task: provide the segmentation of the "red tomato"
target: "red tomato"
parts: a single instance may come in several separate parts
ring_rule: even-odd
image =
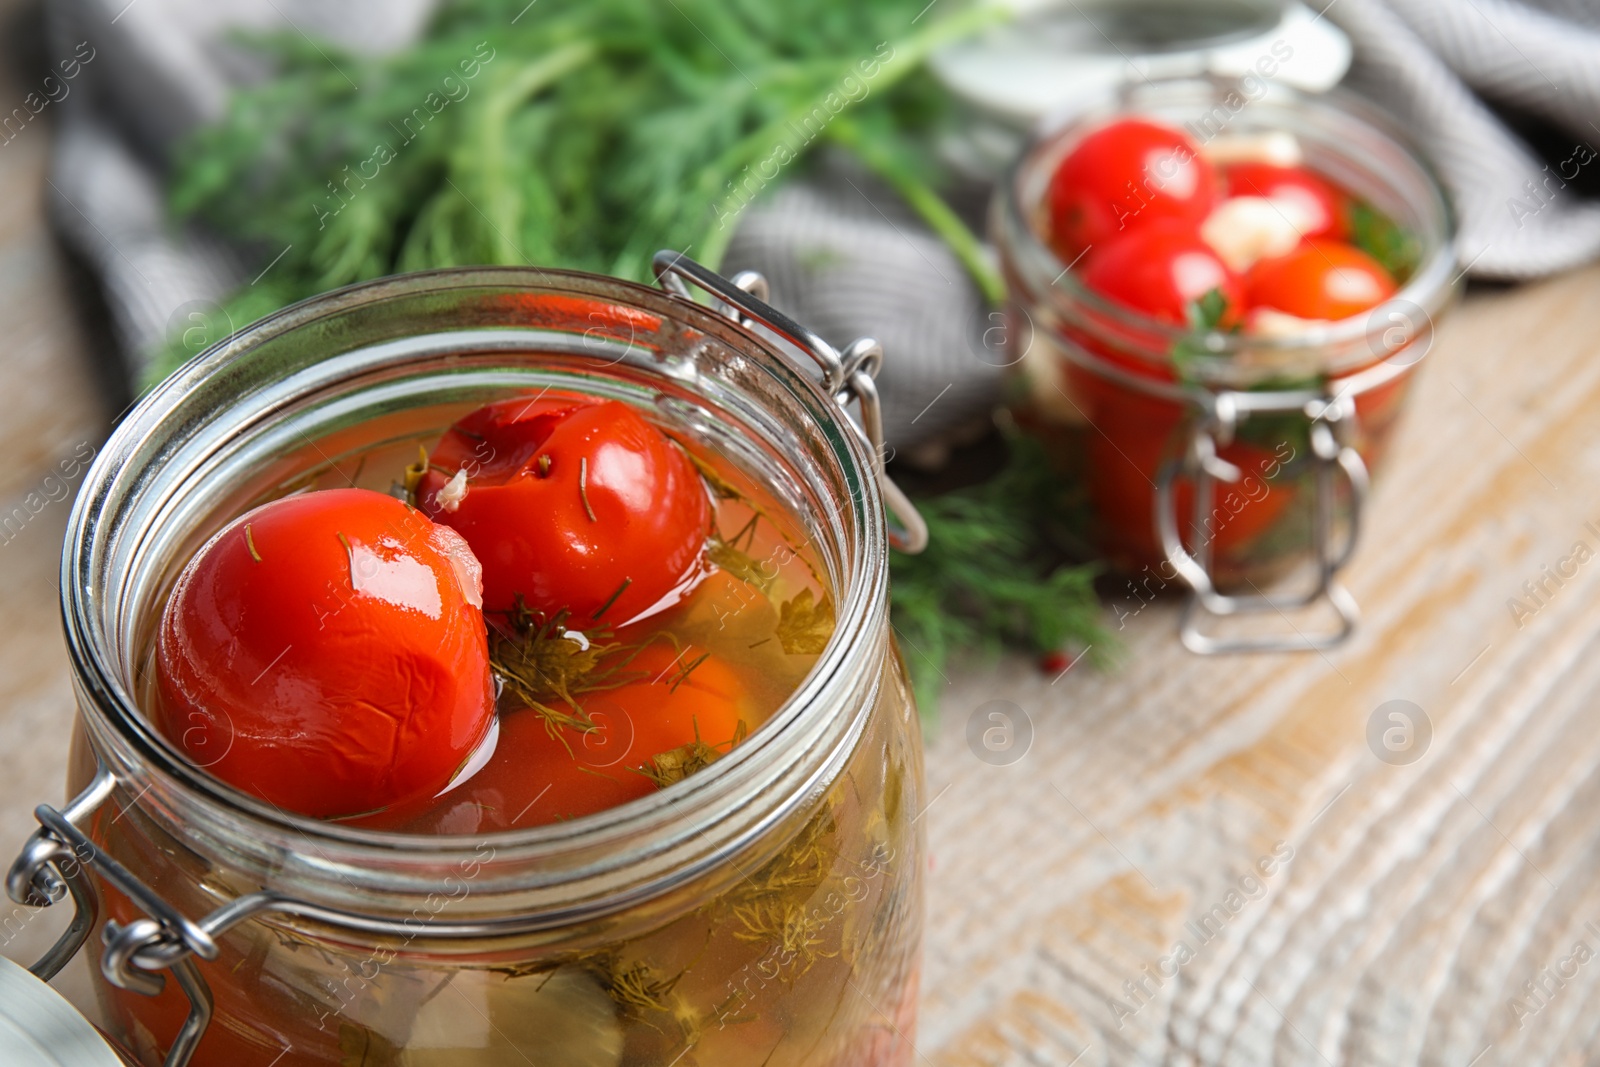
[[[927,1057],[916,1049],[917,1024],[920,984],[920,958],[911,963],[909,973],[888,987],[888,996],[899,995],[893,1006],[883,1001],[883,994],[867,998],[874,1010],[843,1051],[827,1061],[827,1067],[913,1067]],[[928,867],[933,870],[933,860],[930,855]],[[883,1009],[894,1006],[892,1014]]]
[[[475,799],[486,809],[477,830],[533,826],[600,812],[656,791],[656,785],[640,771],[655,756],[699,739],[725,755],[742,719],[753,726],[741,684],[727,665],[691,645],[680,651],[658,641],[640,652],[627,666],[639,679],[613,689],[580,694],[577,699],[596,729],[586,732],[567,727],[548,728],[546,718],[533,709],[512,709],[502,715],[499,743],[489,763],[458,790],[464,798]],[[553,709],[572,715],[571,707],[556,703]]]
[[[1224,173],[1228,194],[1232,196],[1256,196],[1275,201],[1305,239],[1330,238],[1342,240],[1348,237],[1345,195],[1321,176],[1305,168],[1256,162],[1245,162],[1229,166]]]
[[[519,594],[531,610],[551,616],[566,609],[578,630],[597,620],[618,626],[649,608],[690,577],[701,561],[711,522],[710,497],[687,453],[625,403],[553,395],[500,401],[472,412],[445,433],[418,488],[418,504],[432,517],[460,531],[484,565],[484,608],[490,612],[512,610]],[[465,471],[465,486],[450,486],[453,475]]]
[[[1370,256],[1353,246],[1332,240],[1307,241],[1291,253],[1256,263],[1247,274],[1246,285],[1251,306],[1268,307],[1305,319],[1337,321],[1373,308],[1393,295],[1397,287],[1388,272]]]
[[[273,501],[235,520],[198,552],[179,577],[161,621],[156,660],[162,730],[199,765],[222,780],[280,807],[316,817],[348,816],[431,795],[444,788],[488,730],[494,709],[477,560],[460,536],[392,497],[365,489],[316,491]]]
[[[1023,426],[1057,457],[1081,455],[1081,466],[1072,466],[1071,475],[1086,480],[1091,505],[1093,538],[1113,571],[1134,578],[1144,600],[1168,585],[1158,577],[1164,556],[1156,533],[1153,484],[1162,465],[1187,433],[1186,412],[1180,403],[1150,395],[1072,363],[1066,369],[1067,387],[1087,422],[1078,430],[1064,430],[1061,425],[1022,417]],[[1213,512],[1196,527],[1192,518],[1192,486],[1184,479],[1175,488],[1183,541],[1192,549],[1209,538],[1218,575],[1236,574],[1239,560],[1283,517],[1297,494],[1297,482],[1283,472],[1294,452],[1267,451],[1246,442],[1235,441],[1219,449],[1221,457],[1243,468],[1244,480],[1237,484],[1218,483]]]
[[[1218,182],[1210,165],[1198,154],[1198,146],[1182,132],[1156,123],[1131,119],[1114,122],[1088,135],[1067,155],[1053,175],[1048,194],[1052,243],[1063,258],[1070,262],[1086,249],[1100,245],[1121,233],[1156,222],[1190,222],[1198,225],[1214,204]]]
[[[501,310],[510,310],[522,323],[567,331],[581,327],[586,337],[614,339],[639,343],[659,333],[662,323],[660,318],[638,309],[608,302],[554,293],[515,293],[488,299],[489,306]]]
[[[1089,444],[1090,494],[1095,510],[1095,534],[1103,551],[1120,570],[1132,573],[1165,557],[1156,533],[1154,496],[1151,486],[1164,453],[1157,447],[1141,447],[1142,442],[1162,443],[1143,429],[1096,424],[1112,436],[1095,435]],[[1276,470],[1273,453],[1245,443],[1235,442],[1218,450],[1223,458],[1244,470],[1242,483],[1217,483],[1211,513],[1196,525],[1193,515],[1193,486],[1187,479],[1177,482],[1174,502],[1183,544],[1192,552],[1207,541],[1213,556],[1213,573],[1222,576],[1233,572],[1240,558],[1283,517],[1295,497],[1296,485],[1287,479],[1267,480],[1265,472]]]
[[[1221,325],[1227,326],[1237,321],[1244,304],[1242,281],[1201,238],[1194,225],[1152,224],[1120,236],[1089,254],[1081,276],[1084,285],[1117,303],[1173,325],[1188,325],[1193,304],[1213,289],[1220,291],[1227,305]]]
[[[643,775],[601,759],[601,767],[591,765],[595,757],[584,745],[586,735],[570,728],[556,727],[554,736],[542,715],[531,709],[514,709],[502,715],[498,746],[489,763],[450,797],[454,807],[469,801],[480,808],[472,833],[543,825],[609,809],[654,792],[655,786]],[[595,748],[605,750],[607,738],[627,725],[618,726],[606,715],[596,719]]]
[[[1042,654],[1038,661],[1039,670],[1043,673],[1049,675],[1057,675],[1066,670],[1071,665],[1071,658],[1063,651],[1058,650]]]
[[[643,765],[648,758],[698,739],[709,744],[725,746],[734,736],[741,718],[749,725],[754,725],[744,707],[744,689],[731,668],[699,647],[688,644],[678,651],[662,641],[647,646],[628,666],[646,677],[630,686],[581,698],[583,708],[592,718],[609,709],[632,720],[635,739],[627,755],[628,765]]]

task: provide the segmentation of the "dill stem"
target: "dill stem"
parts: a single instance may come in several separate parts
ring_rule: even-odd
[[[617,589],[608,599],[591,617],[591,621],[598,621],[616,602],[632,583],[631,577],[625,577]]]
[[[921,67],[928,55],[943,45],[964,38],[986,26],[1009,20],[1013,15],[1000,4],[982,4],[929,23],[924,28],[894,45],[892,56],[883,63],[871,82],[872,91],[882,94]],[[804,99],[783,114],[739,140],[702,172],[700,193],[715,203],[718,193],[716,183],[727,175],[737,175],[744,165],[755,162],[763,152],[769,152],[790,138],[790,128],[817,109],[845,76],[854,75],[858,60],[852,59],[841,64],[824,84],[822,93]],[[717,270],[736,227],[732,224],[746,205],[742,204],[722,217],[719,226],[704,233],[696,258],[713,270]],[[852,101],[831,120],[835,126],[859,103],[870,97],[862,96],[859,101]]]
[[[527,258],[511,235],[521,229],[518,198],[511,192],[506,177],[506,126],[513,110],[529,98],[596,57],[599,51],[593,41],[584,40],[561,47],[522,69],[509,82],[495,88],[478,116],[477,136],[478,156],[474,168],[481,176],[480,186],[487,202],[487,218],[492,218],[496,264],[519,264]]]
[[[597,516],[592,507],[587,492],[587,457],[581,457],[580,462],[580,467],[578,485],[580,497],[590,523],[598,522]]]
[[[835,142],[846,148],[870,170],[889,184],[950,248],[992,306],[1000,304],[1005,296],[1004,284],[978,238],[966,224],[928,184],[905,167],[849,117],[841,114],[828,128],[828,136]]]

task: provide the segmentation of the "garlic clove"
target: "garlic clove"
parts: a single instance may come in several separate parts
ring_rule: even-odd
[[[468,481],[466,469],[462,468],[458,470],[446,484],[436,493],[436,500],[441,510],[450,513],[456,512],[468,493]]]
[[[1203,144],[1200,149],[1201,156],[1216,167],[1247,162],[1264,163],[1282,166],[1298,166],[1304,162],[1304,154],[1298,139],[1292,134],[1285,131],[1272,131],[1267,133],[1251,134],[1220,135]]]
[[[1259,260],[1288,253],[1296,247],[1310,222],[1296,206],[1286,201],[1249,196],[1227,198],[1207,216],[1200,229],[1201,237],[1234,272],[1243,273]]]
[[[1272,339],[1291,338],[1333,325],[1330,320],[1301,318],[1270,307],[1259,307],[1251,310],[1246,319],[1246,330],[1250,335]]]

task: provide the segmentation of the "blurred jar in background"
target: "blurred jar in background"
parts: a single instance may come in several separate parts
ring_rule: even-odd
[[[996,191],[991,223],[1009,293],[1006,328],[1014,359],[1007,403],[1019,424],[1045,443],[1062,476],[1086,487],[1092,541],[1112,569],[1143,589],[1188,584],[1198,605],[1217,615],[1304,607],[1326,597],[1343,620],[1339,631],[1307,641],[1215,642],[1186,620],[1183,639],[1198,652],[1337,644],[1355,625],[1355,605],[1333,578],[1354,551],[1368,472],[1381,463],[1416,367],[1431,345],[1436,317],[1453,295],[1456,280],[1450,216],[1442,191],[1427,166],[1376,109],[1342,93],[1311,96],[1258,81],[1250,93],[1228,81],[1185,79],[1132,84],[1043,128]],[[1049,241],[1047,190],[1058,165],[1088,133],[1132,115],[1185,131],[1206,152],[1225,155],[1225,146],[1292,137],[1304,165],[1393,223],[1411,244],[1412,263],[1392,297],[1361,315],[1299,329],[1208,331],[1159,321],[1090,290]],[[1270,591],[1294,574],[1293,592]]]

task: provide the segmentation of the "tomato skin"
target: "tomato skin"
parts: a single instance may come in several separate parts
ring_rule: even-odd
[[[1244,305],[1244,288],[1241,280],[1202,239],[1194,226],[1181,224],[1152,224],[1121,236],[1091,252],[1082,271],[1082,284],[1113,301],[1172,325],[1187,325],[1192,305],[1214,288],[1221,291],[1227,305],[1221,325],[1225,327],[1237,321]]]
[[[1201,157],[1194,141],[1178,130],[1148,121],[1129,119],[1108,124],[1085,137],[1062,161],[1049,183],[1048,198],[1052,244],[1065,261],[1070,262],[1085,250],[1099,246],[1121,234],[1161,222],[1200,222],[1210,210],[1217,196],[1218,179],[1210,165]]]
[[[359,488],[304,493],[268,503],[233,521],[200,550],[179,577],[162,618],[157,642],[158,726],[209,774],[283,809],[317,817],[345,817],[440,791],[486,733],[493,716],[493,691],[475,560],[460,537],[392,497]]]
[[[613,339],[640,344],[659,333],[662,323],[659,317],[637,309],[609,302],[557,293],[515,293],[490,298],[490,305],[500,310],[509,311],[526,324],[570,331],[575,326],[582,326],[586,337]]]
[[[568,727],[547,728],[546,719],[533,709],[509,709],[502,715],[500,740],[494,758],[459,791],[480,801],[486,810],[478,830],[534,826],[596,813],[657,791],[656,785],[640,771],[656,755],[701,739],[725,754],[741,719],[751,724],[743,687],[729,667],[714,656],[704,659],[680,682],[683,669],[701,656],[705,650],[686,645],[681,654],[669,644],[659,641],[642,650],[626,666],[641,677],[615,689],[580,694],[577,700],[596,728],[588,733]],[[553,709],[572,715],[572,707],[557,703]]]
[[[1382,303],[1396,292],[1396,284],[1387,271],[1370,256],[1351,245],[1331,240],[1306,241],[1289,254],[1258,262],[1245,277],[1248,297],[1252,307],[1269,307],[1304,319],[1336,321],[1360,314]]]
[[[593,766],[594,757],[584,746],[584,733],[559,726],[552,735],[544,717],[532,709],[510,709],[502,716],[499,742],[494,759],[460,789],[463,799],[470,797],[482,808],[473,832],[532,827],[566,820],[615,807],[652,793],[656,788],[644,775],[601,759],[602,766]],[[607,715],[596,720],[600,741],[619,730]]]
[[[544,395],[513,398],[479,408],[456,423],[435,449],[417,492],[418,505],[437,521],[453,527],[467,540],[484,566],[484,610],[499,613],[514,609],[519,593],[530,609],[551,616],[565,609],[577,630],[597,620],[618,626],[651,607],[688,578],[701,561],[711,522],[711,504],[705,484],[684,451],[624,403],[572,396]],[[448,497],[440,495],[455,471],[467,471],[466,494],[452,510]]]
[[[592,716],[609,704],[633,722],[635,740],[627,756],[628,765],[642,765],[649,757],[699,739],[709,744],[724,744],[732,739],[741,718],[753,725],[749,713],[743,709],[744,688],[730,667],[716,657],[705,656],[705,650],[690,644],[679,651],[660,641],[647,646],[628,666],[649,676],[647,680],[611,692],[594,694],[583,701],[584,710]],[[680,682],[679,678],[696,660],[700,660]]]
[[[1038,416],[1036,407],[1015,408],[1021,428],[1042,443],[1060,475],[1087,487],[1090,517],[1089,532],[1112,574],[1142,582],[1136,600],[1145,600],[1165,588],[1182,586],[1169,569],[1156,530],[1153,485],[1164,462],[1179,452],[1188,436],[1188,412],[1182,403],[1155,395],[1076,363],[1065,364],[1063,386],[1084,421],[1076,426]],[[1191,551],[1208,538],[1213,555],[1213,574],[1232,592],[1231,580],[1254,554],[1261,537],[1274,528],[1302,496],[1300,475],[1286,469],[1296,455],[1292,447],[1264,451],[1256,445],[1236,440],[1219,448],[1220,457],[1243,469],[1243,482],[1216,484],[1214,521],[1194,526],[1192,484],[1181,477],[1174,488],[1181,536]],[[1133,608],[1134,587],[1118,585],[1127,591],[1115,597],[1119,615]]]
[[[1228,196],[1260,196],[1279,203],[1286,215],[1292,218],[1304,239],[1329,238],[1342,241],[1348,238],[1348,197],[1320,175],[1303,167],[1256,162],[1242,162],[1227,167],[1224,176]]]

